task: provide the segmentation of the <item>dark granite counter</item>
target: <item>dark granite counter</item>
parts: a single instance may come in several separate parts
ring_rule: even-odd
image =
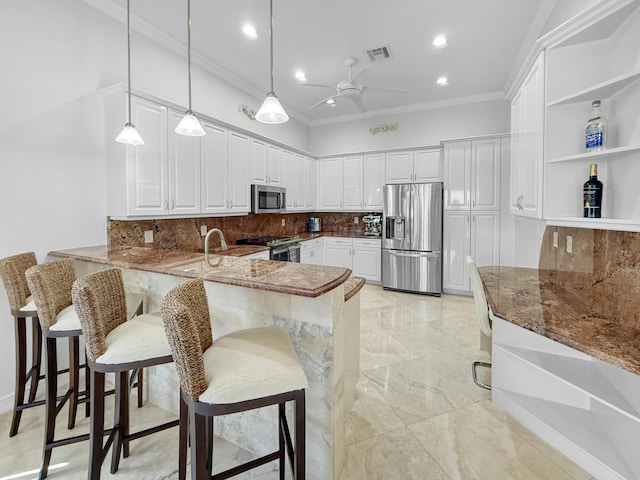
[[[640,375],[640,328],[628,320],[638,312],[630,311],[626,315],[618,297],[600,296],[595,304],[592,296],[598,289],[585,288],[585,273],[508,267],[480,267],[480,271],[489,303],[494,314],[512,323],[631,372]],[[637,300],[629,298],[629,307]],[[617,302],[616,308],[612,308],[611,302]]]
[[[339,267],[320,266],[286,262],[241,258],[242,256],[264,250],[267,247],[230,246],[228,250],[223,252],[215,250],[209,256],[209,263],[205,262],[203,253],[140,247],[111,247],[103,246],[85,247],[50,252],[49,256],[75,259],[118,267],[192,278],[200,278],[204,280],[244,287],[306,297],[318,297],[344,283],[351,276],[351,270]]]

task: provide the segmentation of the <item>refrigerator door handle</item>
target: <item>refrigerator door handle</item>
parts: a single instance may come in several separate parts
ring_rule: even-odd
[[[440,257],[440,252],[426,252],[404,251],[395,251],[391,250],[387,252],[392,256],[405,257]]]

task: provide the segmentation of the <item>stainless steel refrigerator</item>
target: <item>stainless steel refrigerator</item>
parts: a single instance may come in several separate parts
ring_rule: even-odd
[[[383,288],[440,296],[442,287],[442,223],[443,183],[425,183],[423,184],[389,184],[384,186],[383,197],[382,279]]]

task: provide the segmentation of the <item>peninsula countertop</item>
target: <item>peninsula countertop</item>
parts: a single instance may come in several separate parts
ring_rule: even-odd
[[[351,270],[346,268],[244,258],[242,256],[263,250],[265,247],[231,246],[226,252],[213,251],[209,256],[209,261],[205,262],[203,253],[172,250],[164,250],[147,247],[112,247],[102,245],[53,251],[48,254],[54,257],[67,258],[108,265],[115,267],[141,270],[190,278],[200,278],[204,280],[244,287],[306,297],[317,297],[346,282],[351,274]]]
[[[480,267],[479,269],[489,304],[494,314],[512,323],[631,372],[640,375],[640,329],[629,325],[628,319],[604,313],[615,309],[608,309],[606,303],[619,300],[604,297],[600,299],[603,308],[598,311],[588,305],[592,304],[580,297],[589,294],[589,289],[573,288],[565,275],[561,283],[557,280],[555,271],[512,267]]]

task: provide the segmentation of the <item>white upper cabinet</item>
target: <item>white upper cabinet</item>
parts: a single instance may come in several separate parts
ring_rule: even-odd
[[[294,154],[294,164],[293,162],[295,187],[292,192],[294,196],[294,210],[307,210],[307,194],[308,182],[306,173],[307,169],[307,158],[300,154]],[[291,196],[291,193],[287,194]]]
[[[343,189],[343,161],[342,157],[335,157],[333,158],[327,158],[318,160],[318,209],[322,211],[340,211],[343,207],[342,191]]]
[[[228,140],[228,150],[229,166],[228,170],[229,186],[229,203],[228,210],[232,212],[250,212],[250,206],[249,168],[250,162],[250,138],[246,135],[233,131],[229,131]]]
[[[317,181],[316,160],[306,157],[306,167],[305,171],[307,187],[306,192],[306,202],[307,210],[315,210],[317,203]]]
[[[441,148],[437,147],[438,148],[431,148],[414,150],[414,180],[416,183],[443,182],[443,161]]]
[[[282,149],[273,145],[268,145],[267,150],[267,161],[266,180],[267,184],[278,186],[283,185],[282,166]]]
[[[200,138],[183,136],[175,133],[175,129],[184,116],[183,112],[169,110],[168,156],[169,180],[168,214],[200,214],[200,164],[201,146]]]
[[[450,210],[458,209],[463,210],[469,209],[500,210],[500,138],[486,139],[444,143],[444,208]]]
[[[282,153],[282,162],[284,185],[286,189],[286,210],[289,211],[294,210],[294,198],[296,197],[295,190],[297,189],[294,165],[295,160],[294,155],[291,151],[283,150]]]
[[[583,16],[573,19],[541,39],[541,45],[546,46],[544,119],[544,218],[547,224],[602,229],[640,231],[640,206],[637,180],[640,175],[640,120],[640,29],[640,0],[613,2],[601,2]],[[606,149],[595,152],[586,152],[584,128],[591,111],[591,103],[595,100],[601,100],[601,113],[608,121],[608,140]],[[598,164],[598,178],[603,182],[602,219],[583,218],[582,185],[588,178],[590,164]]]
[[[382,212],[382,188],[385,182],[385,153],[364,154],[363,164],[364,174],[363,192],[364,196],[363,201],[364,209],[368,211]]]
[[[202,213],[214,213],[227,212],[229,205],[228,164],[228,130],[205,121],[201,124],[207,134],[201,138],[201,190],[202,204],[201,209]]]
[[[251,141],[250,169],[251,173],[250,184],[273,185],[277,186],[282,184],[281,171],[282,173],[282,150],[278,147],[269,144],[253,137]]]
[[[414,161],[413,150],[405,151],[390,152],[386,153],[385,179],[387,184],[391,184],[410,183],[414,182]]]
[[[310,170],[309,163],[310,159],[304,155],[296,154],[287,150],[282,150],[282,167],[284,174],[284,186],[286,189],[286,211],[304,211],[314,208],[310,205],[315,204],[315,187],[310,192],[310,175],[314,176],[315,171]]]
[[[510,211],[515,214],[535,218],[542,218],[543,129],[544,111],[544,53],[541,53],[529,72],[520,88],[512,101],[511,124],[512,141],[511,148],[511,160]]]
[[[352,155],[343,157],[343,203],[342,208],[345,210],[359,210],[363,209],[363,155]]]

